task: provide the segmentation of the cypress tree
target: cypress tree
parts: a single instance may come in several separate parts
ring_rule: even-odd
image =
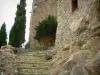
[[[21,43],[24,43],[25,39],[25,35],[26,21],[26,8],[25,10],[26,4],[26,0],[20,0],[20,4],[17,5],[17,9],[16,13],[15,22],[10,31],[9,38],[9,44],[13,46],[14,47],[19,47],[23,44]]]
[[[6,25],[7,24],[3,23],[0,30],[0,49],[1,47],[2,46],[7,45],[7,39],[6,41],[7,37],[6,29]]]

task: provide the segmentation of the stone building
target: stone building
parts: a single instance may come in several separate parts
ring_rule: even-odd
[[[62,47],[63,45],[68,44],[73,42],[73,43],[77,42],[86,43],[86,41],[90,39],[92,36],[96,37],[94,36],[99,36],[100,34],[100,20],[99,22],[100,18],[100,0],[58,0],[57,12],[58,24],[57,30],[56,37],[55,47],[58,48]]]
[[[31,18],[30,29],[30,37],[31,49],[35,49],[38,48],[39,45],[37,41],[34,39],[35,33],[34,27],[40,22],[47,16],[49,15],[47,14],[52,14],[56,16],[57,15],[58,24],[57,31],[56,35],[55,48],[60,48],[66,44],[73,43],[71,42],[76,42],[87,43],[85,42],[91,38],[91,36],[97,36],[99,34],[100,24],[99,20],[100,12],[99,0],[34,0],[33,5]]]
[[[50,52],[47,54],[50,54],[54,55],[50,63],[51,65],[55,67],[55,69],[53,69],[47,72],[46,75],[81,75],[100,75],[100,40],[100,0],[57,0],[57,9],[55,7],[55,10],[57,10],[57,16],[58,25],[56,33],[55,47],[54,49],[58,51],[51,51],[51,54]],[[40,15],[40,13],[36,12],[35,13],[32,17],[33,18],[37,18],[35,17],[35,14]],[[48,13],[44,13],[43,15],[41,14],[43,16]],[[30,21],[34,23],[34,21],[36,22],[37,20],[35,21],[36,20],[32,21]],[[36,17],[39,19],[41,18]],[[45,5],[44,3],[43,7]],[[54,7],[55,6],[51,7],[54,8]],[[38,9],[41,10],[41,9],[42,8]],[[32,47],[33,45],[33,44],[31,45]],[[46,0],[48,1],[50,0]],[[38,10],[37,8],[36,10]],[[34,19],[30,19],[32,20]],[[33,43],[35,44],[37,43]],[[55,14],[56,16],[56,13]]]
[[[39,22],[41,22],[43,19],[45,19],[48,15],[53,15],[56,16],[57,13],[57,3],[56,3],[56,0],[33,0],[33,4],[32,4],[32,14],[31,14],[31,21],[30,21],[30,36],[29,37],[30,37],[30,47],[31,47],[31,49],[38,49],[40,47],[40,45],[37,40],[34,39],[36,31],[34,29],[35,26],[38,25]],[[51,39],[46,37],[48,41],[48,39]],[[44,39],[44,38],[41,38]],[[42,40],[43,41],[43,40]],[[44,41],[45,41],[45,40]]]
[[[100,0],[58,0],[57,13],[58,24],[56,36],[55,49],[57,51],[53,57],[50,64],[51,64],[56,68],[47,72],[46,75],[100,75],[100,40]]]

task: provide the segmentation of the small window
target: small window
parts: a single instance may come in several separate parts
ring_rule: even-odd
[[[74,12],[78,7],[78,0],[72,0],[72,12]]]

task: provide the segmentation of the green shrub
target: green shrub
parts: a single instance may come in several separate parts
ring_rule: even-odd
[[[35,27],[36,33],[35,39],[37,39],[39,41],[41,37],[46,36],[54,36],[56,34],[57,22],[56,17],[55,16],[49,15],[48,17],[41,22]]]

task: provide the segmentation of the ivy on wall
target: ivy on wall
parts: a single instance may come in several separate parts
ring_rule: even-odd
[[[41,37],[46,36],[52,36],[56,35],[57,22],[56,17],[52,15],[48,15],[48,17],[42,21],[36,26],[35,26],[34,30],[35,28],[36,32],[35,39],[37,39],[39,41]]]

